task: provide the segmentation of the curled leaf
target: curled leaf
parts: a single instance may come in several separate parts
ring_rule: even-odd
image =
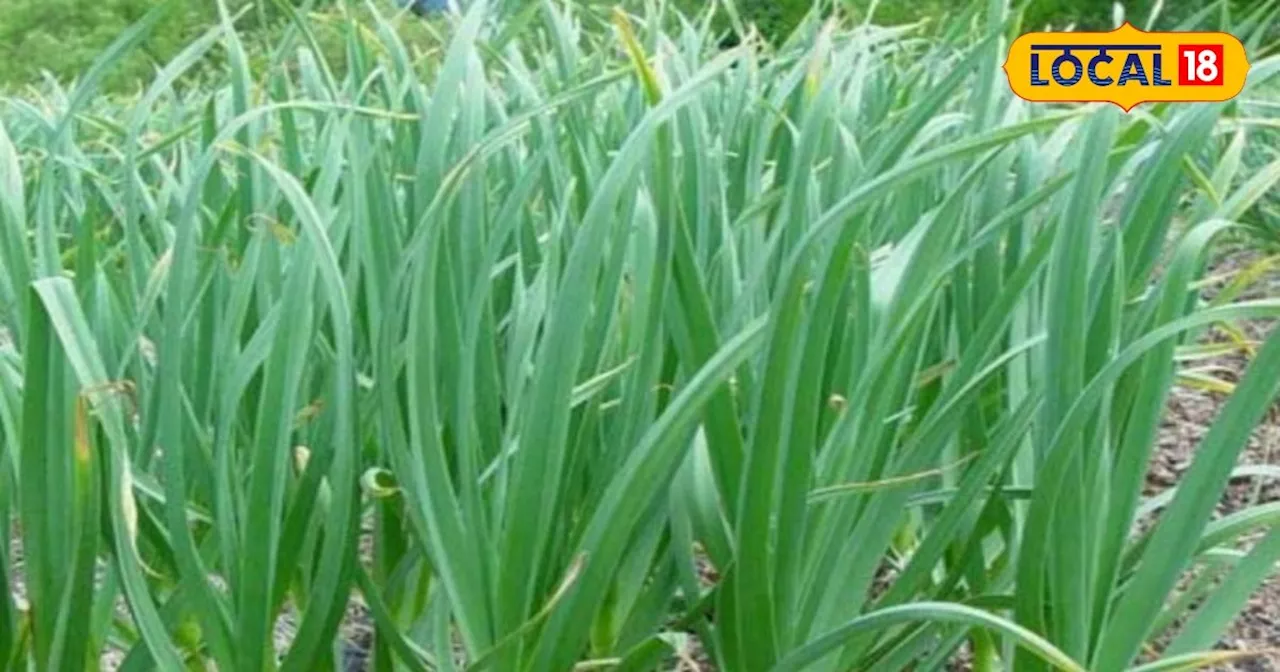
[[[362,489],[372,497],[378,499],[394,496],[400,492],[400,488],[394,474],[387,470],[379,467],[367,469],[360,478]]]

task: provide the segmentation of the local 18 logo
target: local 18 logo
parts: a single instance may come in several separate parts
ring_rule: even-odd
[[[1040,32],[1022,35],[1012,43],[1004,68],[1013,92],[1023,99],[1034,102],[1111,102],[1127,111],[1144,102],[1221,102],[1235,97],[1243,89],[1249,67],[1244,46],[1237,38],[1223,32],[1149,32],[1138,29],[1127,22],[1118,29],[1105,33]]]

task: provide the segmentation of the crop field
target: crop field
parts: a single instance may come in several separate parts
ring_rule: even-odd
[[[1180,25],[1227,29],[1245,42],[1253,65],[1244,94],[1223,104],[1037,105],[1013,97],[1001,68],[1019,13],[1004,0],[975,1],[932,30],[815,11],[788,38],[768,40],[719,3],[690,15],[656,2],[617,8],[568,2],[466,2],[463,11],[426,21],[367,0],[320,12],[279,2],[282,23],[269,48],[250,47],[238,25],[253,13],[218,3],[218,19],[134,91],[103,86],[163,18],[159,7],[128,28],[76,80],[14,89],[0,96],[0,540],[0,670],[556,671],[1119,670],[1280,669],[1280,330],[1280,140],[1280,57],[1274,48],[1277,2],[1214,3]]]

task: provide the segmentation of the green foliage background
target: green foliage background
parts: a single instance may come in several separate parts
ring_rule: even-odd
[[[140,19],[157,4],[156,0],[0,0],[0,86],[15,86],[38,81],[46,71],[64,82],[84,71],[94,59],[120,32]],[[109,88],[117,89],[150,77],[155,63],[165,62],[216,19],[216,3],[203,0],[180,0],[172,4],[161,23],[135,54],[113,70],[106,83]],[[229,0],[228,6],[241,7],[246,0]]]
[[[0,0],[0,88],[11,88],[39,81],[44,71],[64,82],[85,70],[114,37],[156,5],[158,0]],[[104,85],[111,90],[127,89],[149,79],[156,63],[164,63],[216,19],[216,4],[211,0],[171,0],[171,10],[141,49],[112,71]],[[1030,0],[1026,5],[1025,26],[1074,24],[1089,28],[1105,28],[1111,23],[1112,0]],[[777,39],[792,32],[812,6],[814,0],[736,0],[744,16],[770,38]],[[967,3],[951,0],[881,0],[874,19],[881,23],[900,23],[927,17],[939,19],[956,12]],[[1166,0],[1163,24],[1188,15],[1207,4],[1208,0]],[[243,29],[272,22],[274,12],[258,9],[239,25]],[[1144,20],[1155,0],[1129,0],[1129,16]],[[706,5],[702,0],[676,0],[683,10],[693,13]],[[871,0],[845,0],[854,12],[866,11]],[[233,12],[251,0],[226,0]]]

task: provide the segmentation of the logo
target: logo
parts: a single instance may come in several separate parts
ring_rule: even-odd
[[[1013,42],[1003,68],[1015,95],[1032,102],[1108,102],[1116,104],[1127,112],[1139,104],[1149,102],[1220,102],[1236,97],[1243,88],[1249,68],[1244,46],[1237,38],[1223,32],[1146,32],[1126,23],[1117,29],[1106,33],[1039,32],[1022,35]]]

